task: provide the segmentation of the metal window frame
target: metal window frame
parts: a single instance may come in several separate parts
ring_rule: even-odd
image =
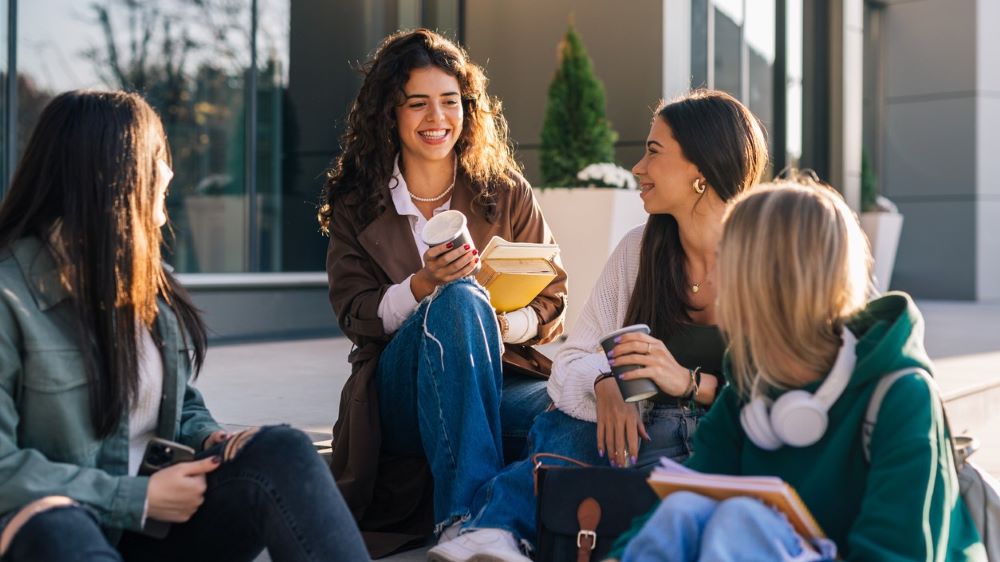
[[[17,64],[17,0],[8,0],[7,23],[7,68],[5,88],[5,103],[2,109],[4,115],[5,125],[4,129],[0,134],[4,135],[5,149],[0,157],[2,161],[0,168],[3,172],[0,178],[0,201],[4,196],[16,165],[17,151]]]

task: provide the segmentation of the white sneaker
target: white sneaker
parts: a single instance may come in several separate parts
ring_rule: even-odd
[[[439,545],[452,540],[458,537],[464,522],[461,520],[455,522],[443,530],[440,535],[438,541]]]
[[[440,543],[428,551],[426,559],[430,562],[533,562],[522,554],[512,533],[501,529],[480,529],[465,533],[445,543]]]

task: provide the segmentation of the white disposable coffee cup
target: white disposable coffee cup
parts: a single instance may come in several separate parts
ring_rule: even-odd
[[[421,233],[421,237],[424,243],[431,247],[437,246],[441,244],[451,243],[454,249],[467,244],[472,248],[476,248],[468,228],[466,216],[462,212],[455,210],[448,210],[438,214],[430,219],[425,225]],[[480,270],[481,264],[477,263],[472,272],[473,276]]]

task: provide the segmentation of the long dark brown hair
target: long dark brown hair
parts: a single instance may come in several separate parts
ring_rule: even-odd
[[[333,207],[351,193],[360,224],[367,224],[386,208],[385,186],[389,185],[395,158],[401,147],[394,109],[405,101],[404,88],[412,70],[434,66],[455,77],[459,83],[464,113],[462,133],[455,146],[461,171],[470,179],[477,192],[473,202],[490,222],[496,219],[496,188],[515,185],[513,173],[521,170],[514,159],[500,102],[486,94],[487,80],[481,68],[471,62],[463,49],[440,35],[424,28],[412,31],[396,33],[387,37],[363,69],[364,81],[347,118],[346,130],[341,139],[342,152],[327,173],[321,196],[318,218],[323,231],[328,232]]]
[[[768,162],[766,141],[759,121],[744,105],[727,93],[711,90],[697,90],[669,103],[660,103],[653,119],[663,119],[670,128],[686,159],[697,166],[709,187],[725,202],[761,180]],[[646,323],[657,338],[665,341],[685,323],[691,322],[690,311],[695,310],[686,294],[685,253],[681,243],[676,219],[670,214],[656,214],[649,217],[641,243],[639,272],[626,314],[626,324]]]
[[[137,94],[118,92],[71,91],[57,96],[44,108],[0,208],[0,248],[8,248],[22,237],[35,236],[50,246],[75,310],[80,348],[88,377],[92,424],[99,437],[110,436],[135,399],[138,383],[138,328],[152,328],[158,313],[158,298],[162,298],[178,317],[183,336],[194,345],[193,364],[196,374],[203,362],[206,345],[206,330],[187,293],[161,264],[162,233],[153,216],[158,176],[157,158],[169,161],[170,155],[162,125],[154,110]]]

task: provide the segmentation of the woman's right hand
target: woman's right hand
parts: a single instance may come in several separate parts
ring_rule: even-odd
[[[465,277],[471,274],[479,260],[478,251],[467,244],[456,248],[451,247],[451,243],[430,247],[424,255],[424,267],[413,276],[410,283],[412,293],[416,301],[420,301],[433,292],[435,288],[451,281]]]
[[[598,449],[601,456],[607,455],[612,466],[627,467],[626,459],[635,465],[640,447],[640,436],[649,441],[650,438],[640,417],[637,406],[625,402],[613,377],[607,377],[596,384],[595,389],[597,400],[597,437]]]
[[[203,502],[206,488],[206,475],[220,467],[221,457],[215,456],[198,461],[179,463],[158,471],[150,477],[147,493],[148,509],[147,516],[152,519],[174,523],[182,523],[188,521],[194,514]]]

